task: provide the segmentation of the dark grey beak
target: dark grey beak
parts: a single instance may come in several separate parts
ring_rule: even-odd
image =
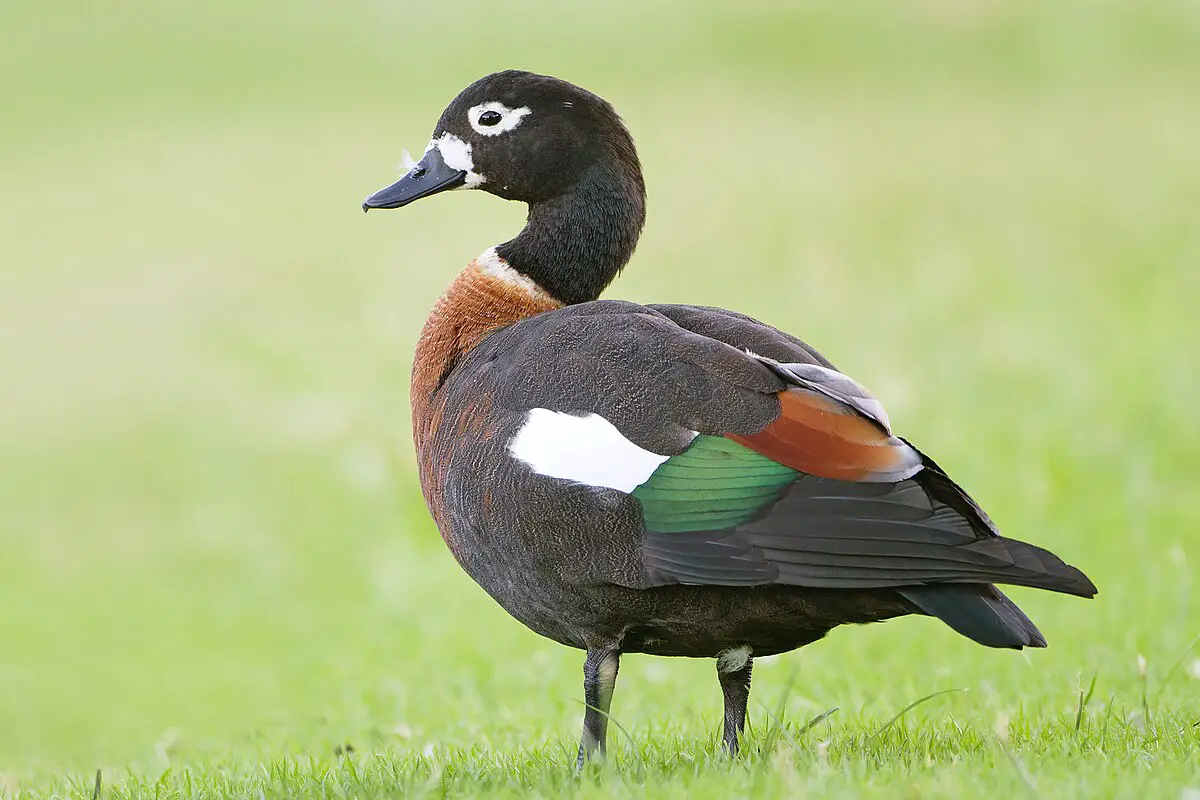
[[[364,212],[374,209],[389,209],[398,208],[425,197],[461,186],[465,181],[467,172],[449,167],[443,159],[439,149],[435,146],[427,151],[422,159],[405,175],[397,182],[377,192],[366,199],[362,206]]]

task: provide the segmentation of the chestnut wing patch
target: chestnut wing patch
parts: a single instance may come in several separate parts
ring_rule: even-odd
[[[889,420],[881,404],[861,385],[833,369],[811,364],[781,364],[765,359],[760,359],[791,386],[778,394],[780,415],[762,430],[748,435],[729,434],[730,438],[780,463],[810,475],[848,481],[893,482],[907,479],[922,468],[920,455],[905,442],[892,434]]]

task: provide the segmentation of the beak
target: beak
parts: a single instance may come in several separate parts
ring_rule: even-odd
[[[464,184],[467,172],[454,169],[446,164],[438,148],[434,146],[428,150],[420,161],[409,170],[400,180],[368,197],[362,205],[364,212],[374,209],[391,209],[401,207],[421,198],[458,187]]]

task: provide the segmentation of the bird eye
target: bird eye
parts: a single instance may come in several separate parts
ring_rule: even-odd
[[[470,108],[467,113],[467,120],[477,134],[487,137],[498,136],[511,131],[521,124],[522,119],[532,111],[526,106],[515,108],[511,108],[497,101],[490,101]]]

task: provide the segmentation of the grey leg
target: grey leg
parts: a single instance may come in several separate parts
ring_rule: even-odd
[[[744,651],[732,651],[718,659],[718,676],[724,699],[723,746],[730,758],[736,756],[739,749],[739,739],[744,729],[751,681],[752,661],[748,649]]]
[[[584,665],[584,692],[586,706],[584,716],[582,737],[576,767],[581,768],[585,763],[593,758],[598,750],[601,758],[605,756],[608,714],[619,666],[619,652],[611,649],[588,649]]]

